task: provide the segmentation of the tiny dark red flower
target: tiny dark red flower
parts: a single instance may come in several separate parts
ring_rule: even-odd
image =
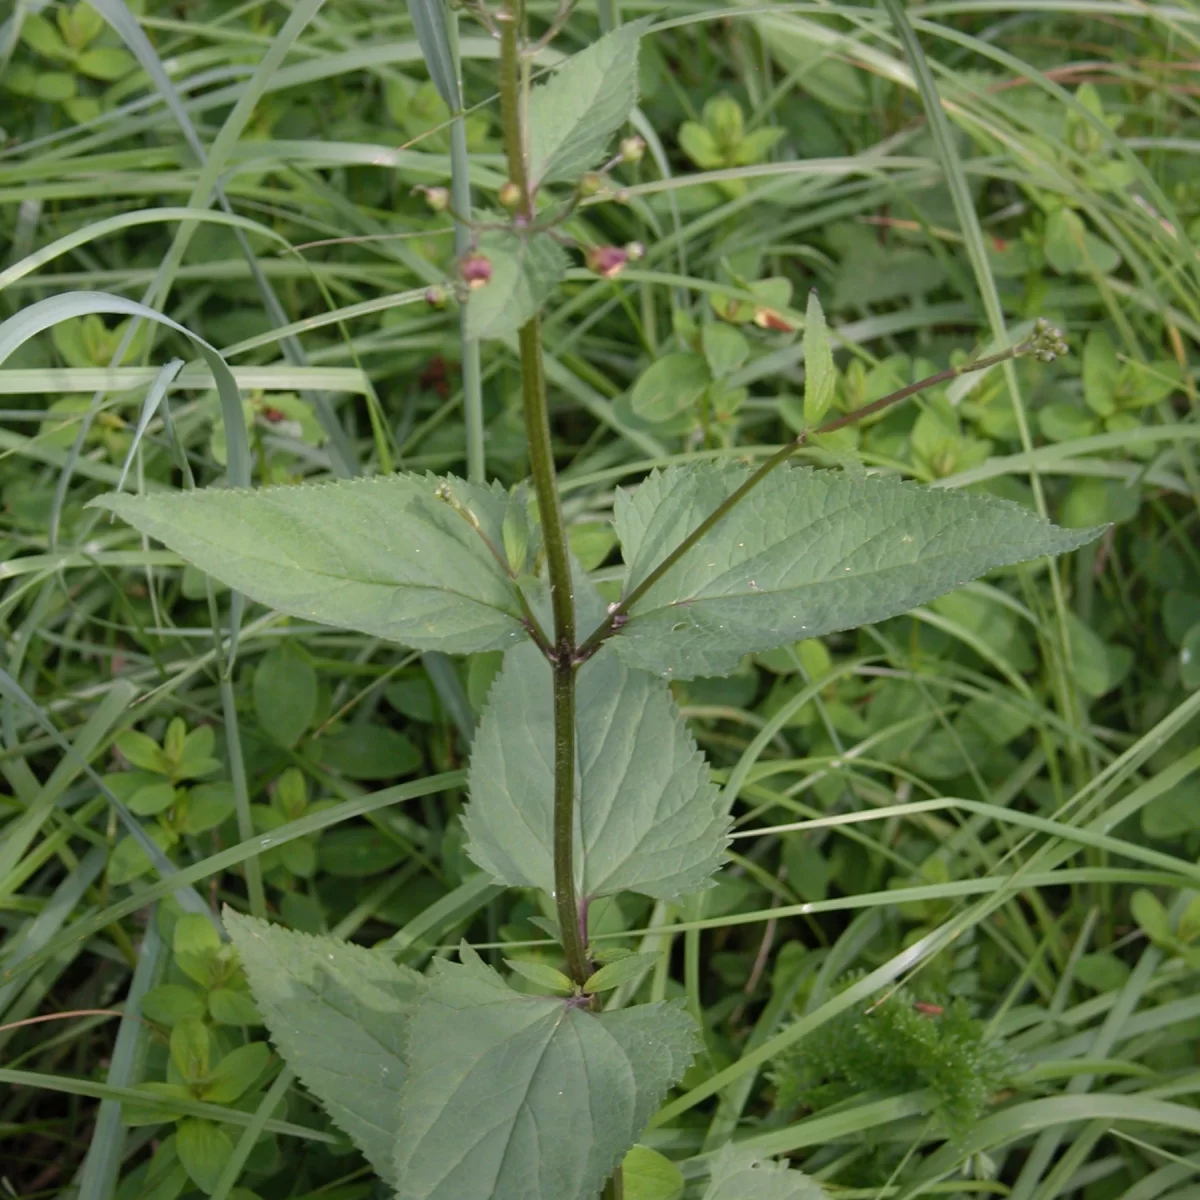
[[[472,253],[463,257],[460,263],[460,271],[463,281],[473,290],[485,286],[491,281],[493,270],[490,259],[480,253]]]
[[[618,275],[624,268],[629,259],[629,254],[627,250],[616,246],[609,245],[591,248],[587,254],[587,264],[590,270],[603,277],[611,279]]]
[[[791,332],[795,331],[795,326],[784,320],[782,316],[774,310],[764,307],[757,307],[753,319],[755,324],[764,329],[782,332]]]

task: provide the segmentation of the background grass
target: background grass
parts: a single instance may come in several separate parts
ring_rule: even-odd
[[[1050,366],[1021,362],[925,396],[864,429],[804,452],[817,465],[896,471],[939,487],[989,488],[1071,524],[1114,523],[1102,540],[1065,561],[1002,574],[886,625],[758,657],[734,677],[675,686],[719,780],[737,797],[735,854],[717,889],[678,907],[621,897],[598,915],[602,937],[657,953],[657,966],[612,1001],[682,994],[705,1029],[706,1050],[646,1135],[702,1191],[709,1155],[732,1138],[799,1163],[837,1196],[1189,1197],[1200,1187],[1200,869],[1200,553],[1194,348],[1200,335],[1197,8],[1112,1],[707,7],[674,2],[580,5],[545,65],[619,21],[652,12],[636,126],[650,152],[620,179],[628,198],[587,203],[574,230],[584,241],[645,242],[646,259],[609,282],[576,268],[547,315],[547,364],[564,495],[576,550],[601,581],[616,575],[604,526],[615,492],[665,462],[768,453],[798,426],[803,291],[818,286],[838,341],[839,403],[848,409],[969,353],[1007,345],[1042,315],[1066,329],[1074,354]],[[430,78],[407,8],[373,1],[54,5],[21,0],[0,29],[0,275],[3,690],[0,816],[0,1187],[19,1197],[368,1196],[376,1185],[276,1058],[220,1102],[184,1085],[169,1037],[197,1005],[216,1063],[264,1035],[238,1001],[239,975],[192,920],[222,902],[379,945],[417,966],[466,937],[490,957],[552,957],[537,896],[500,892],[472,873],[458,822],[472,728],[497,662],[430,656],[229,605],[168,554],[83,506],[122,477],[133,488],[292,480],[404,468],[521,479],[526,468],[513,354],[462,342],[457,313],[423,301],[455,256],[454,222],[430,212],[412,187],[448,183],[486,205],[504,178],[493,84],[494,43],[469,16],[444,51],[460,54],[466,118],[454,123]],[[649,420],[635,384],[668,353],[687,377],[717,380],[670,419]],[[773,312],[741,324],[746,353],[702,356],[701,328]],[[220,1133],[218,1170],[206,1175],[181,1148],[199,1127]],[[141,788],[177,788],[159,815]]]

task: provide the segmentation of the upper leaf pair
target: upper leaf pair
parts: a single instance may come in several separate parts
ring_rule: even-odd
[[[970,495],[878,478],[784,467],[769,475],[641,594],[611,642],[628,666],[679,678],[732,672],[742,655],[896,616],[998,566],[1067,551],[1094,539],[1098,530],[1061,530],[1022,506],[983,495]],[[516,644],[524,635],[518,591],[503,555],[505,517],[513,503],[500,488],[448,481],[454,504],[438,500],[436,480],[401,474],[378,479],[247,491],[208,490],[180,495],[106,496],[96,501],[248,597],[295,616],[362,631],[421,649],[466,653]],[[643,584],[675,549],[747,479],[747,467],[703,465],[656,472],[631,493],[618,493],[614,519],[625,563],[624,595]]]

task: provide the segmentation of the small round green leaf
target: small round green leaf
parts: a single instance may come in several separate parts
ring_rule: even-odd
[[[201,1098],[212,1103],[228,1104],[237,1100],[249,1090],[266,1070],[271,1058],[270,1050],[265,1042],[253,1042],[235,1049],[219,1061],[210,1072],[208,1081],[201,1093]]]
[[[212,990],[208,996],[208,1011],[214,1022],[225,1025],[238,1026],[252,1026],[262,1024],[263,1019],[249,993],[236,988],[223,987]]]
[[[421,766],[422,755],[410,739],[397,731],[378,725],[355,725],[319,739],[317,745],[324,765],[354,780],[384,780],[412,774]]]
[[[221,1174],[233,1152],[233,1144],[229,1137],[221,1128],[209,1121],[190,1118],[180,1122],[176,1135],[176,1149],[181,1163],[194,1184],[203,1192],[210,1194],[214,1191]]]
[[[1139,889],[1134,894],[1131,901],[1131,912],[1135,921],[1150,940],[1157,944],[1165,944],[1173,941],[1169,917],[1161,902],[1147,889]]]
[[[683,1196],[685,1183],[683,1175],[678,1166],[660,1153],[642,1145],[634,1145],[626,1155],[622,1165],[624,1192],[624,1200],[678,1200]]]
[[[657,360],[636,381],[630,399],[632,411],[645,420],[655,422],[667,421],[695,407],[713,379],[704,357],[690,353],[671,353]]]
[[[261,661],[255,671],[253,689],[255,709],[261,727],[273,740],[284,746],[294,746],[311,724],[316,713],[318,684],[317,673],[309,663],[285,647],[271,650]]]
[[[199,1017],[189,1016],[181,1019],[175,1024],[170,1037],[170,1052],[172,1063],[186,1082],[190,1084],[204,1080],[208,1075],[211,1050],[211,1044],[208,1030]]]
[[[150,989],[141,1000],[141,1011],[146,1018],[166,1026],[174,1026],[186,1018],[201,1019],[205,1013],[205,1003],[203,995],[195,989],[179,984],[163,984]]]
[[[164,781],[141,788],[129,799],[128,806],[133,813],[144,816],[154,815],[164,811],[176,802],[176,790],[172,784]]]

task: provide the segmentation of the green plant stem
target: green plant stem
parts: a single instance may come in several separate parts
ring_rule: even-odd
[[[450,126],[450,143],[452,202],[455,215],[455,250],[460,257],[471,250],[472,234],[470,226],[472,204],[467,143],[458,48],[458,20],[454,12],[446,11],[446,27],[452,53],[457,91],[457,109]],[[467,336],[466,309],[464,305],[461,315],[461,343],[463,392],[468,480],[483,483],[486,479],[481,363],[479,342]]]
[[[858,409],[829,421],[814,431],[804,430],[763,463],[689,534],[632,590],[611,608],[605,620],[579,647],[576,657],[579,662],[586,661],[619,627],[635,603],[644,595],[696,544],[710,531],[774,470],[785,462],[813,436],[823,436],[859,422],[892,405],[930,388],[964,375],[1004,363],[1029,351],[1032,343],[1022,343],[1003,352],[956,367],[950,367],[898,390]]]
[[[567,536],[558,491],[550,430],[539,321],[536,315],[521,328],[518,336],[525,422],[532,477],[542,526],[554,625],[552,650],[554,743],[554,848],[555,902],[568,974],[579,984],[590,974],[580,922],[573,866],[575,799],[575,615]],[[532,220],[533,205],[525,159],[521,112],[520,14],[517,0],[506,0],[501,22],[500,97],[509,175],[520,191],[519,213]]]

